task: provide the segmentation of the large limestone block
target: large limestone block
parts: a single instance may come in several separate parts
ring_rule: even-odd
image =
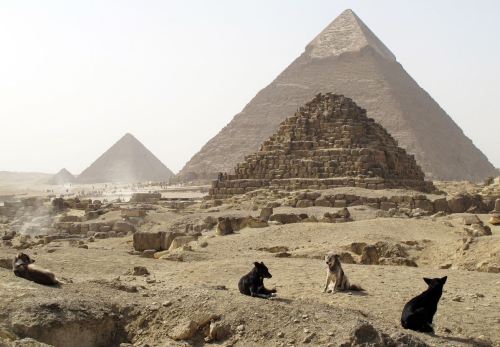
[[[449,212],[449,207],[446,198],[439,198],[433,201],[434,212]]]
[[[164,232],[151,233],[147,232],[138,232],[133,235],[133,246],[136,251],[143,251],[149,249],[162,250],[161,245],[162,247],[161,241],[164,236]]]
[[[455,213],[461,213],[465,212],[467,208],[465,198],[462,196],[456,196],[454,197],[453,197],[448,200],[448,204],[450,212]]]
[[[223,236],[231,234],[234,232],[231,221],[231,219],[227,217],[219,217],[218,220],[217,228],[216,229],[215,234],[219,236]]]

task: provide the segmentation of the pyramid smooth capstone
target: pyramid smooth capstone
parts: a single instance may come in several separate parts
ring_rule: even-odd
[[[352,10],[346,10],[321,32],[305,49],[304,53],[289,65],[272,83],[260,91],[230,123],[196,153],[179,173],[180,178],[185,180],[217,177],[217,172],[231,172],[232,168],[246,156],[258,150],[260,144],[277,130],[281,122],[299,107],[313,98],[316,94],[330,92],[344,95],[353,99],[393,135],[403,149],[414,155],[427,177],[434,179],[449,180],[453,179],[479,181],[498,174],[491,163],[426,91],[422,89],[403,68],[394,55],[361,20]]]
[[[424,180],[425,175],[412,155],[407,154],[384,128],[366,115],[366,111],[346,96],[327,93],[318,95],[281,124],[276,133],[263,143],[259,151],[246,157],[244,161],[236,165],[234,172],[221,181],[214,181],[210,193],[211,198],[225,198],[264,187],[284,189],[324,189],[347,186],[353,186],[370,189],[407,188],[426,192],[434,189],[432,183]]]

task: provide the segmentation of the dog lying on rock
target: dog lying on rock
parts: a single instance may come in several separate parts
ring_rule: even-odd
[[[276,295],[276,289],[266,289],[263,282],[263,278],[273,278],[266,266],[263,262],[255,262],[254,267],[251,271],[240,279],[238,285],[239,290],[242,294],[254,297],[268,299]]]
[[[54,273],[49,270],[43,269],[32,264],[36,261],[34,259],[30,258],[30,256],[24,253],[18,253],[13,261],[13,271],[16,276],[41,284],[46,285],[58,285],[62,283],[56,278]]]

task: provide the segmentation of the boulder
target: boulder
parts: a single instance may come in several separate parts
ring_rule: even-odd
[[[379,260],[379,254],[377,248],[373,245],[368,245],[363,248],[361,256],[361,263],[367,265],[374,265],[378,264]]]
[[[305,194],[305,198],[309,200],[313,201],[317,199],[321,196],[321,193],[319,192],[308,192],[306,193]]]
[[[343,252],[339,253],[339,256],[341,263],[350,264],[356,264],[356,262],[353,257],[351,253],[347,252]]]
[[[434,207],[432,202],[426,199],[423,199],[419,200],[414,200],[414,207],[425,211],[429,213],[433,213],[434,211]]]
[[[495,204],[494,211],[498,213],[500,213],[500,198],[499,198],[495,200]]]
[[[172,242],[176,237],[181,236],[186,236],[186,234],[182,232],[162,232],[162,236],[160,246],[160,250],[168,250],[170,247]]]
[[[105,224],[101,222],[92,222],[88,224],[89,226],[89,231],[95,231],[95,232],[99,231],[101,226],[105,226]]]
[[[216,226],[218,222],[217,218],[216,218],[212,216],[207,216],[204,220],[203,222],[206,228],[207,229],[211,229],[215,226]]]
[[[480,219],[476,216],[478,215],[466,215],[468,216],[464,216],[462,220],[463,224],[466,225],[478,224],[482,223]]]
[[[184,320],[177,324],[174,328],[169,331],[168,335],[173,339],[178,341],[179,340],[187,340],[193,337],[197,332],[199,328],[199,325],[195,322],[191,320]]]
[[[263,207],[260,213],[260,217],[259,215],[260,220],[265,221],[267,222],[272,215],[273,213],[273,208],[271,207],[265,207],[264,209]]]
[[[112,229],[112,227],[108,225],[102,225],[101,227],[100,225],[99,231],[102,232],[107,233],[111,231]]]
[[[384,346],[386,345],[383,340],[381,333],[370,324],[366,322],[362,322],[352,330],[351,335],[351,345],[356,346]]]
[[[332,205],[330,201],[325,198],[321,197],[314,201],[314,206],[327,207],[331,207]]]
[[[500,225],[500,214],[498,214],[491,216],[491,217],[488,222],[493,225]]]
[[[113,230],[117,232],[124,232],[126,233],[131,232],[135,232],[136,230],[135,226],[127,222],[120,221],[116,221],[113,226]]]
[[[500,273],[500,263],[496,263],[490,264],[489,261],[482,261],[476,265],[476,270],[481,272],[496,273]]]
[[[174,238],[170,245],[169,250],[171,250],[176,249],[188,244],[193,241],[194,241],[198,240],[196,236],[178,236]]]
[[[231,234],[234,232],[231,220],[229,217],[219,217],[215,234],[219,236],[223,236]]]
[[[313,201],[304,199],[302,200],[298,200],[295,207],[298,208],[303,208],[312,207],[314,205]]]
[[[462,213],[466,211],[468,207],[464,196],[458,195],[460,196],[455,196],[449,199],[448,201],[448,205],[450,212],[455,213]]]
[[[233,231],[238,231],[248,226],[248,221],[250,217],[230,217],[231,225]]]
[[[464,229],[469,236],[477,237],[482,236],[491,236],[492,234],[491,230],[489,226],[485,225],[481,222],[482,223],[472,224],[470,226],[464,227]]]
[[[449,207],[446,198],[438,198],[433,201],[433,207],[435,212],[445,212],[445,213],[449,212]]]
[[[142,266],[136,266],[133,268],[132,275],[135,276],[146,276],[150,275],[150,273],[146,267]]]
[[[205,339],[206,342],[218,341],[222,341],[226,339],[231,336],[231,328],[229,324],[222,322],[211,322],[210,325],[208,334]]]
[[[390,209],[398,207],[397,206],[397,204],[393,202],[388,201],[384,201],[380,203],[380,209],[385,211],[389,211]]]
[[[362,242],[352,242],[348,247],[349,250],[358,255],[361,255],[363,250],[367,245],[366,243]]]
[[[345,200],[340,200],[336,199],[333,204],[333,207],[338,208],[343,208],[347,206],[347,201]]]

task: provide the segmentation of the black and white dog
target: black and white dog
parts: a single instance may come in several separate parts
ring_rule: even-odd
[[[239,290],[242,294],[254,297],[268,299],[276,295],[276,289],[272,289],[270,290],[265,288],[263,281],[264,278],[273,278],[266,266],[263,262],[255,262],[254,267],[251,271],[240,279],[238,285]]]
[[[419,295],[410,300],[404,307],[401,318],[401,324],[405,329],[409,329],[421,332],[434,333],[434,330],[432,324],[434,316],[437,310],[438,303],[442,295],[443,287],[447,279],[447,276],[440,278],[423,278],[429,288]]]

